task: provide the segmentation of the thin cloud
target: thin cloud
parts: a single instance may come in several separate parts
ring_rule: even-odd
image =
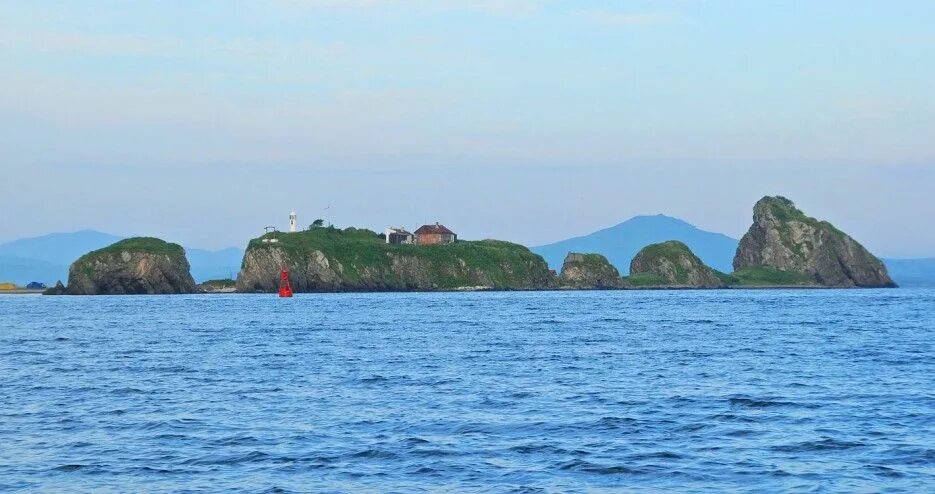
[[[244,59],[256,58],[265,59],[281,54],[308,57],[334,57],[346,55],[350,48],[343,43],[322,43],[307,41],[292,41],[238,37],[229,39],[207,38],[187,39],[171,36],[127,35],[118,34],[69,32],[39,32],[7,31],[0,34],[0,44],[21,50],[27,49],[40,53],[86,55],[95,56],[152,56],[169,57],[190,56],[194,53],[206,53],[227,55]]]
[[[417,9],[427,11],[470,11],[500,14],[507,14],[528,13],[539,9],[546,2],[543,0],[275,0],[274,4],[280,7],[295,8],[314,10],[363,10],[385,8],[396,8]]]
[[[582,17],[596,23],[609,26],[619,26],[623,27],[653,25],[671,22],[674,18],[673,14],[656,12],[644,13],[630,13],[609,11],[593,10],[579,12]]]

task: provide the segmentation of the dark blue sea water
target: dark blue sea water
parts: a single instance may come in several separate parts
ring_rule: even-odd
[[[126,492],[231,491],[258,492],[418,492],[422,491],[545,492],[694,491],[935,492],[935,291],[920,289],[836,291],[691,291],[300,295],[290,300],[254,295],[147,297],[0,297],[0,490]]]

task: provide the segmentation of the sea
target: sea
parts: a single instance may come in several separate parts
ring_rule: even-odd
[[[935,492],[935,289],[885,290],[762,290],[299,294],[289,300],[270,295],[236,295],[72,297],[0,296],[0,492],[517,492]]]

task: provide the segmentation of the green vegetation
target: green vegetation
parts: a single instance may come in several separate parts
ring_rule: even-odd
[[[649,273],[642,273],[640,274],[633,274],[622,278],[623,280],[624,286],[641,287],[660,287],[670,285],[663,276]]]
[[[668,241],[649,245],[643,248],[639,253],[654,257],[663,257],[673,261],[677,260],[680,256],[687,255],[696,259],[698,258],[693,254],[688,246],[682,242],[674,240]]]
[[[781,271],[766,267],[748,267],[730,274],[718,273],[719,277],[728,284],[734,286],[801,286],[811,285],[810,280],[804,274]]]
[[[214,280],[207,280],[201,284],[207,286],[217,289],[226,288],[235,288],[236,284],[236,281],[231,279],[216,279]]]
[[[796,207],[792,201],[782,196],[761,198],[761,203],[765,203],[771,213],[779,222],[780,239],[785,246],[800,256],[805,256],[804,248],[814,249],[814,245],[809,242],[802,244],[795,244],[791,241],[793,237],[789,223],[798,222],[829,233],[840,240],[846,237],[844,233],[828,221],[822,221],[808,216]]]
[[[688,283],[689,277],[689,272],[680,264],[679,259],[686,257],[692,259],[694,264],[698,266],[704,266],[704,264],[690,249],[687,245],[679,241],[672,240],[664,242],[652,244],[643,248],[636,256],[645,259],[655,259],[662,258],[668,260],[674,269],[675,275],[673,280],[667,281],[664,277],[647,273],[637,274],[635,282],[638,283],[650,284],[653,279],[663,280],[659,284],[683,284]],[[634,279],[629,282],[634,283]],[[630,278],[635,277],[632,274]]]
[[[610,266],[610,264],[606,257],[600,254],[587,253],[587,254],[575,253],[576,259],[571,263],[587,269],[600,270]]]
[[[135,237],[122,240],[103,248],[85,254],[82,258],[92,256],[107,254],[118,254],[125,251],[130,252],[143,252],[156,254],[175,255],[184,255],[184,250],[180,245],[173,243],[169,243],[157,238],[151,237]]]
[[[476,285],[481,278],[496,288],[530,287],[530,280],[545,284],[549,281],[549,272],[544,260],[523,246],[507,242],[491,240],[473,241],[458,241],[452,244],[416,246],[387,244],[377,233],[370,230],[353,228],[315,228],[307,231],[291,233],[274,232],[250,241],[247,250],[280,249],[296,264],[312,257],[315,251],[321,251],[333,266],[335,262],[340,264],[342,277],[349,284],[368,282],[383,286],[395,286],[412,280],[402,280],[393,270],[394,262],[419,265],[415,270],[442,290]]]
[[[157,238],[151,237],[133,237],[116,242],[108,246],[88,253],[80,257],[74,264],[80,266],[84,274],[90,276],[93,271],[93,266],[89,261],[101,256],[108,255],[118,255],[123,252],[128,252],[133,253],[142,252],[151,254],[164,255],[185,259],[184,249],[180,245],[173,243],[169,243]]]

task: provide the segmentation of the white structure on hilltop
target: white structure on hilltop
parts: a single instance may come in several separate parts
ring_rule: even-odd
[[[387,227],[385,230],[385,240],[387,244],[410,244],[414,243],[414,236],[403,227]]]
[[[296,232],[297,230],[297,215],[295,211],[294,210],[290,213],[289,218],[289,231],[292,232]]]

